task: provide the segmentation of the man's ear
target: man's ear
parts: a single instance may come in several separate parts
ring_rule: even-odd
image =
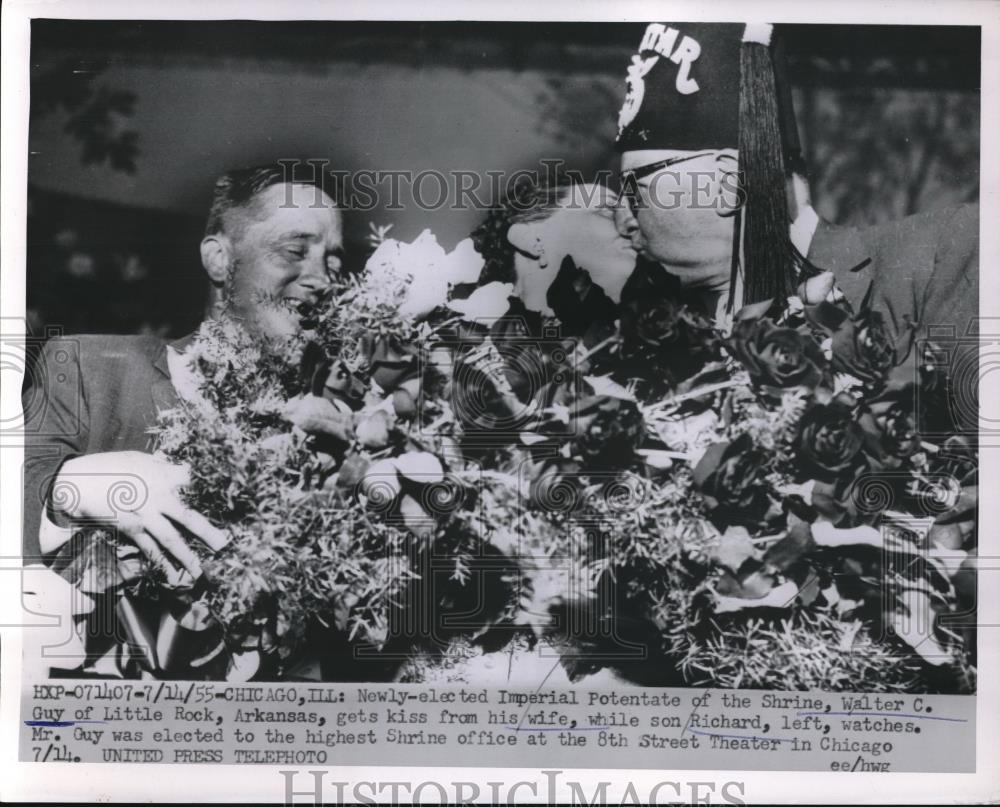
[[[716,153],[716,176],[713,202],[716,213],[721,217],[729,217],[739,211],[743,203],[743,193],[740,188],[738,154],[735,149],[722,149]]]
[[[205,270],[213,284],[221,286],[227,279],[231,264],[231,242],[225,235],[219,234],[205,236],[201,242],[200,249],[202,263]]]
[[[508,242],[521,252],[533,258],[538,258],[541,254],[540,248],[541,244],[537,227],[532,224],[517,222],[508,229],[507,238]]]

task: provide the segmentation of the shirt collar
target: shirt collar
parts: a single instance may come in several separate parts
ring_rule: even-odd
[[[792,244],[801,256],[807,256],[819,222],[819,218],[812,206],[807,204],[802,207],[790,227],[790,236]]]

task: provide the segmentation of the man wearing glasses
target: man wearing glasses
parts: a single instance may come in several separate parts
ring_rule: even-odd
[[[616,225],[641,255],[658,262],[725,327],[741,306],[771,298],[780,308],[791,294],[815,303],[829,294],[846,296],[857,312],[864,300],[883,314],[908,365],[915,365],[914,340],[948,341],[978,334],[978,205],[928,212],[870,229],[837,228],[819,220],[810,205],[781,49],[771,25],[650,23],[628,71],[626,99],[619,116],[618,150],[621,154],[622,202]],[[975,374],[976,350],[970,346],[955,352],[970,364]],[[975,430],[976,404],[966,408],[971,430]]]

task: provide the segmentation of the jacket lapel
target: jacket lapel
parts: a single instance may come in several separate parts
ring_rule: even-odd
[[[170,347],[182,354],[196,335],[192,333],[168,343],[162,343],[153,363],[154,367],[158,373],[151,387],[151,394],[155,410],[159,412],[176,407],[179,403],[179,397],[171,379],[166,350]]]

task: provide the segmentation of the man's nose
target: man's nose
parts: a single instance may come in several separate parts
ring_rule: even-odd
[[[303,269],[297,280],[298,284],[307,290],[319,293],[326,291],[330,286],[332,282],[328,271],[326,260],[317,260],[315,261],[309,261]]]

